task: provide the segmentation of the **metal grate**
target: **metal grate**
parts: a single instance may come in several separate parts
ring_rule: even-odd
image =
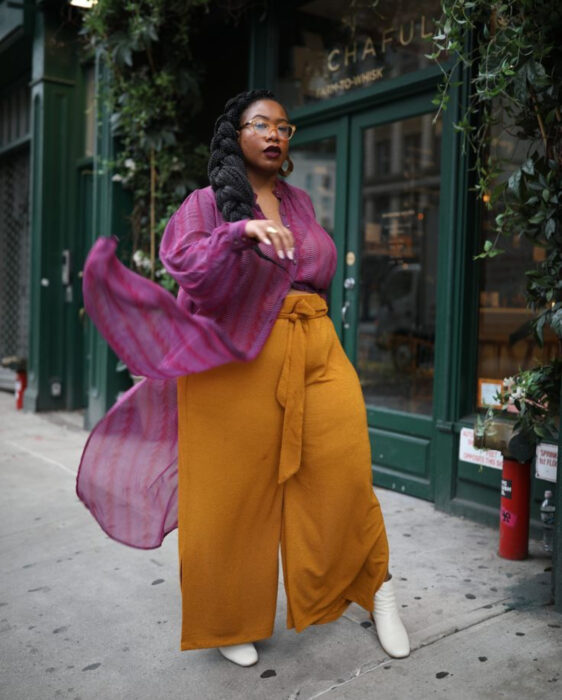
[[[30,296],[29,247],[29,147],[24,147],[4,155],[0,160],[0,260],[0,358],[13,355],[27,357]],[[14,374],[3,369],[0,375],[0,387],[14,389]]]

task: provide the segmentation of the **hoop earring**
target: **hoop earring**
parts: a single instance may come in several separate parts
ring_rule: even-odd
[[[285,162],[287,162],[287,166],[284,170],[282,166],[278,171],[281,176],[286,178],[287,177],[293,172],[294,168],[294,164],[290,157],[288,155]]]

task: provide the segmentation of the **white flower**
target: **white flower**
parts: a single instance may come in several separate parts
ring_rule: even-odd
[[[119,174],[114,174],[112,177],[112,181],[115,182],[119,182],[123,181],[123,179],[121,175]]]
[[[511,390],[511,389],[515,383],[515,381],[514,377],[508,377],[503,380],[507,391]]]
[[[125,167],[132,171],[135,171],[136,167],[136,165],[135,161],[131,158],[127,158],[124,162]]]
[[[525,392],[523,388],[519,386],[511,393],[513,400],[517,400],[525,397]]]
[[[133,261],[136,265],[137,269],[146,271],[146,272],[150,271],[151,267],[150,261],[147,255],[141,250],[137,250],[133,255]]]

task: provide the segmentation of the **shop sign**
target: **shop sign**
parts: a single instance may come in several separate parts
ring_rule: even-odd
[[[501,470],[503,467],[503,457],[500,451],[475,448],[473,443],[474,439],[474,430],[464,427],[461,431],[459,445],[459,460]]]
[[[317,72],[328,79],[327,83],[311,90],[316,98],[324,98],[343,93],[355,88],[368,85],[384,78],[387,60],[387,52],[391,49],[399,50],[406,47],[416,39],[425,41],[432,36],[432,31],[428,31],[429,22],[425,16],[421,15],[417,21],[412,19],[408,23],[384,28],[376,35],[366,35],[359,41],[354,41],[345,45],[335,46],[324,54],[324,66]],[[374,67],[373,62],[382,64]]]
[[[434,17],[439,17],[442,12],[439,0],[423,0],[417,3],[412,0],[381,0],[377,3],[337,3],[333,0],[310,0],[299,5],[294,14],[288,13],[279,26],[278,82],[277,92],[287,95],[285,101],[292,106],[327,99],[363,88],[410,72],[424,69],[434,64],[427,56],[433,49],[431,38],[435,30]]]
[[[539,443],[536,448],[535,473],[537,478],[553,482],[557,482],[557,471],[558,447],[555,445],[544,443]]]

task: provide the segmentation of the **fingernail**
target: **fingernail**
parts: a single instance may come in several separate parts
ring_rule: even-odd
[[[279,258],[284,259],[285,257],[284,251],[280,250],[277,252]]]
[[[263,241],[264,244],[271,245],[271,240],[268,238],[264,238]]]
[[[293,249],[289,249],[287,252],[287,256],[290,260],[294,260],[294,254]]]

